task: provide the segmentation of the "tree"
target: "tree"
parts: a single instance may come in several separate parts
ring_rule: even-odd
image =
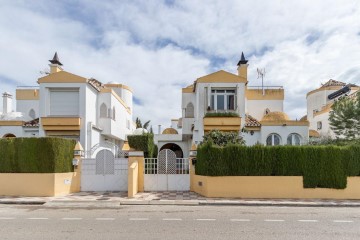
[[[344,138],[350,140],[356,139],[360,137],[360,90],[355,97],[344,97],[334,102],[331,108],[332,110],[330,111],[329,118],[330,127],[334,132],[338,138]]]
[[[219,146],[225,146],[228,144],[236,144],[245,145],[245,141],[241,135],[240,136],[238,132],[225,132],[217,130],[211,130],[211,131],[205,134],[203,138],[203,143],[206,143],[211,142]]]
[[[142,124],[141,120],[137,117],[135,121],[136,125],[136,128],[139,128],[148,129],[150,122],[150,120],[149,120],[143,124]]]

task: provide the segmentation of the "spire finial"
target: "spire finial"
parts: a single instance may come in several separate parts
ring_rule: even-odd
[[[238,62],[237,66],[242,65],[240,64],[245,64],[249,61],[245,59],[244,54],[243,52],[242,52],[240,61]]]
[[[61,66],[63,65],[59,60],[59,59],[56,51],[52,60],[49,60],[49,62],[53,64],[57,64]]]

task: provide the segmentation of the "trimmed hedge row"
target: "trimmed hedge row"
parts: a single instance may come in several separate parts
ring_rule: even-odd
[[[196,170],[196,175],[215,176],[303,176],[304,188],[332,188],[341,189],[346,188],[347,180],[347,176],[360,176],[360,146],[349,146],[345,147],[329,146],[279,146],[275,147],[257,146],[247,147],[245,146],[231,145],[221,148],[210,144],[204,144],[198,148]]]
[[[56,138],[12,138],[8,139],[0,139],[0,173],[53,173],[72,172],[73,170],[72,162],[73,156],[73,152],[76,142],[75,140]]]
[[[154,134],[149,133],[145,133],[141,135],[129,135],[128,138],[128,142],[130,147],[138,151],[142,151],[144,152],[144,156],[147,158],[157,157],[157,151],[158,153],[157,145],[154,144],[153,135]]]

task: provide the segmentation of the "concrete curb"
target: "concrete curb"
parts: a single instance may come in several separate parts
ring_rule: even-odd
[[[338,202],[340,203],[332,202],[312,202],[270,201],[241,201],[201,200],[112,200],[108,201],[80,200],[62,200],[40,201],[29,200],[29,201],[22,200],[16,201],[7,200],[5,201],[0,201],[0,205],[40,205],[44,207],[58,207],[81,208],[118,208],[122,206],[151,205],[156,205],[160,206],[164,205],[195,206],[249,206],[276,207],[352,207],[350,208],[360,207],[360,202]]]

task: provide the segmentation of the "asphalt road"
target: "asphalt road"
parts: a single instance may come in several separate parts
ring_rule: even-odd
[[[229,206],[126,206],[114,209],[45,208],[41,206],[20,206],[0,205],[0,239],[126,239],[256,239],[338,239],[360,239],[360,208],[319,208],[311,207],[307,208],[299,207],[251,207]]]

